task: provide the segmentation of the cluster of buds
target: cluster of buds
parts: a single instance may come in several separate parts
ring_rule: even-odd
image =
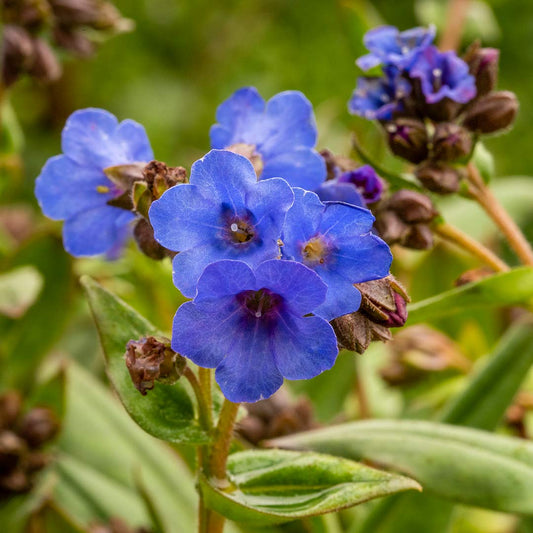
[[[390,345],[391,359],[388,365],[381,370],[381,376],[390,386],[409,385],[415,383],[424,378],[429,373],[442,372],[447,370],[466,373],[470,370],[471,365],[469,360],[463,356],[456,345],[444,334],[425,326],[413,326],[399,332]]]
[[[402,189],[380,203],[375,211],[376,220],[375,225],[376,229],[382,238],[389,244],[399,244],[406,247],[421,250],[431,248],[433,244],[433,236],[430,225],[439,214],[429,197],[421,193],[412,190]]]
[[[357,62],[365,70],[377,64],[383,64],[383,77],[361,77],[349,105],[351,112],[379,122],[383,128],[389,147],[394,154],[416,165],[415,174],[420,183],[430,191],[440,194],[458,192],[462,176],[461,167],[471,156],[479,135],[494,133],[508,128],[515,118],[519,103],[512,92],[495,90],[498,76],[499,50],[483,47],[474,42],[461,59],[454,51],[440,52],[431,43],[434,37],[434,29],[416,28],[402,33],[390,26],[369,31],[364,42],[372,52]],[[396,41],[398,49],[391,49],[391,40]]]
[[[92,524],[89,527],[88,533],[151,533],[151,530],[145,527],[133,528],[121,519],[116,517],[112,517],[108,523],[100,523],[100,522]]]
[[[95,41],[88,36],[88,30],[102,34],[114,34],[128,30],[131,26],[129,21],[123,18],[112,4],[104,0],[0,0],[1,16],[4,23],[3,36],[0,52],[0,63],[2,67],[2,83],[6,86],[10,86],[22,75],[26,74],[44,82],[51,82],[61,75],[61,66],[52,48],[54,46],[84,57],[91,55],[95,48]]]
[[[169,339],[150,336],[137,341],[131,340],[127,343],[125,356],[125,361],[133,383],[137,389],[142,395],[146,395],[148,390],[153,390],[156,381],[166,384],[174,384],[182,376],[186,366],[186,359],[175,352],[171,349]]]
[[[187,179],[186,169],[182,167],[168,167],[165,163],[153,160],[146,165],[137,163],[118,165],[105,168],[104,172],[111,182],[124,191],[121,195],[109,201],[107,204],[134,212],[139,216],[135,224],[133,232],[135,240],[141,251],[150,258],[157,260],[176,255],[160,245],[154,238],[154,232],[149,220],[148,213],[151,203],[159,198],[168,189],[179,183],[185,183]]]
[[[49,463],[49,455],[43,452],[42,448],[54,438],[59,428],[59,423],[56,417],[49,409],[41,407],[35,407],[23,414],[21,395],[15,392],[9,391],[0,396],[0,501],[14,494],[26,492],[32,488],[36,474]]]
[[[248,415],[237,424],[237,433],[247,441],[255,445],[262,441],[316,428],[319,427],[313,416],[312,406],[309,400],[304,397],[293,403],[284,388],[280,390],[268,399],[246,405]]]
[[[373,340],[386,342],[392,339],[390,328],[400,327],[404,325],[407,319],[407,310],[406,305],[409,300],[408,294],[398,281],[391,275],[382,279],[356,284],[357,289],[361,292],[362,297],[360,309],[356,312],[334,319],[331,323],[335,332],[340,347],[363,354]]]

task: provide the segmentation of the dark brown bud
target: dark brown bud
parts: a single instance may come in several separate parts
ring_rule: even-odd
[[[399,216],[392,210],[384,210],[378,212],[376,216],[375,227],[381,238],[390,244],[400,242],[404,234],[409,231],[410,226],[401,220]]]
[[[160,198],[163,193],[170,188],[181,183],[186,183],[187,179],[187,170],[183,167],[168,167],[165,163],[154,160],[147,164],[143,170],[143,175],[153,200]]]
[[[67,27],[77,26],[81,25],[86,26],[91,26],[97,20],[99,11],[98,4],[95,0],[49,0],[53,11],[54,15],[61,25]]]
[[[153,389],[156,381],[167,384],[174,384],[182,375],[186,366],[186,359],[175,352],[171,349],[169,340],[165,338],[158,338],[152,336],[136,341],[132,340],[128,342],[125,357],[126,365],[129,371],[133,383],[142,395],[146,395],[147,391]]]
[[[361,305],[358,312],[342,316],[331,321],[340,346],[362,354],[373,340],[377,340],[385,342],[393,338],[388,328],[404,326],[407,316],[406,303],[410,300],[405,290],[391,274],[384,278],[354,285],[362,293]]]
[[[453,161],[465,157],[472,151],[473,145],[471,133],[457,124],[451,123],[441,123],[436,125],[435,131],[432,142],[432,158],[442,161]]]
[[[161,260],[167,257],[176,255],[175,253],[168,250],[162,246],[155,240],[153,227],[149,221],[144,218],[140,218],[137,222],[134,228],[134,238],[140,250],[146,255],[152,259],[157,260]]]
[[[270,398],[246,406],[248,414],[237,424],[237,433],[253,444],[257,444],[261,441],[312,429],[319,425],[314,421],[312,406],[307,398],[302,398],[296,402],[292,401],[285,390],[280,390]]]
[[[80,57],[90,57],[95,53],[96,46],[85,34],[80,31],[76,31],[63,27],[59,26],[53,28],[53,41],[60,47],[75,54]]]
[[[417,381],[429,372],[439,372],[452,369],[467,373],[471,366],[470,360],[464,357],[458,348],[448,337],[441,333],[425,326],[412,326],[398,333],[390,345],[392,358],[388,366],[380,371],[382,376],[390,385],[408,384]]]
[[[474,103],[467,112],[463,122],[464,127],[476,133],[487,134],[496,132],[510,127],[514,121],[519,107],[519,104],[515,94],[509,91],[499,91],[490,93]]]
[[[498,75],[499,59],[500,51],[493,48],[481,48],[479,42],[475,42],[467,50],[463,58],[469,67],[470,73],[474,76],[476,81],[477,97],[483,96],[494,90],[497,84]]]
[[[17,466],[22,458],[27,452],[27,447],[24,440],[11,431],[4,431],[0,433],[0,476],[1,476],[14,470]]]
[[[26,414],[22,420],[17,433],[28,443],[29,448],[38,448],[53,439],[59,431],[59,422],[53,412],[49,408],[35,407]]]
[[[15,82],[22,74],[27,72],[31,67],[34,61],[34,48],[33,41],[30,35],[27,31],[20,27],[12,25],[5,25],[3,29],[3,40],[0,52],[0,61],[2,68],[2,81],[5,86],[9,86]]]
[[[412,226],[400,242],[400,244],[408,248],[419,250],[425,250],[433,247],[433,234],[431,230],[427,225],[422,224],[418,224]]]
[[[391,150],[395,155],[413,163],[419,163],[428,158],[428,140],[427,130],[424,122],[416,119],[406,118],[399,118],[393,122],[389,122],[384,125],[387,136],[388,143]]]
[[[49,83],[58,79],[62,73],[62,68],[56,56],[48,44],[43,39],[36,39],[33,41],[34,49],[34,61],[28,73],[40,81],[45,83]]]
[[[431,104],[425,103],[424,110],[425,114],[431,119],[436,122],[444,122],[453,121],[458,115],[463,107],[461,104],[446,97],[435,103]]]
[[[16,469],[4,476],[0,476],[0,501],[6,492],[8,496],[14,493],[23,493],[28,491],[32,488],[32,483],[26,472],[21,469]]]
[[[406,189],[402,189],[391,196],[387,202],[387,209],[395,212],[401,220],[409,224],[424,223],[430,223],[438,214],[438,213],[429,197],[421,193]]]
[[[22,399],[19,393],[15,391],[9,391],[0,396],[0,431],[6,429],[12,428],[20,414],[22,403]]]
[[[454,168],[444,164],[433,162],[429,162],[416,169],[415,175],[420,182],[426,189],[439,194],[450,194],[458,191],[461,177],[458,171]]]
[[[454,282],[454,286],[458,287],[461,286],[478,281],[495,274],[495,271],[488,267],[479,267],[481,268],[472,269],[465,272],[460,275]]]

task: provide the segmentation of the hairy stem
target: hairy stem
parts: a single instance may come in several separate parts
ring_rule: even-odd
[[[233,434],[233,429],[239,407],[239,403],[233,403],[225,398],[221,411],[215,433],[215,440],[212,449],[209,464],[209,475],[217,482],[223,482],[227,479],[226,470],[226,465]]]
[[[360,369],[361,367],[358,361],[356,361],[355,386],[355,391],[357,399],[359,410],[359,417],[362,419],[366,419],[371,418],[370,410],[367,397],[366,390],[364,383],[362,378]]]
[[[439,47],[442,51],[451,50],[457,50],[461,42],[461,38],[468,11],[470,0],[450,0],[448,4],[446,23],[439,45]]]
[[[200,387],[203,394],[205,403],[208,408],[206,414],[208,423],[210,429],[213,425],[212,404],[212,370],[207,368],[199,367],[199,373]]]
[[[432,228],[433,232],[446,241],[452,243],[469,252],[497,272],[505,272],[510,270],[510,267],[498,257],[489,249],[479,242],[455,227],[447,223],[437,223]]]
[[[469,184],[469,191],[471,195],[481,206],[499,228],[523,264],[533,266],[533,251],[531,246],[518,226],[499,202],[491,191],[485,184],[476,166],[471,161],[467,167],[468,172],[467,177]]]
[[[189,367],[185,367],[184,375],[192,387],[198,403],[198,407],[200,423],[207,432],[210,432],[212,428],[212,412],[211,404],[204,392],[204,389],[194,373]]]

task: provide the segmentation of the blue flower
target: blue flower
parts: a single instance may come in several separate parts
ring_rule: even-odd
[[[371,53],[361,57],[357,60],[357,65],[365,71],[381,64],[392,65],[401,70],[409,70],[419,53],[432,43],[435,36],[435,27],[431,26],[428,28],[417,27],[401,32],[395,26],[380,26],[367,32],[364,37],[364,44]]]
[[[300,262],[316,272],[328,286],[326,300],[313,312],[328,320],[356,311],[360,306],[361,294],[352,284],[380,279],[388,275],[392,259],[390,250],[386,243],[371,233],[374,218],[368,210],[343,203],[333,202],[322,203],[316,194],[295,187],[294,192],[294,203],[287,215],[283,231],[283,258]]]
[[[266,103],[255,88],[247,87],[237,91],[218,107],[216,117],[218,124],[212,125],[210,133],[212,149],[233,149],[240,153],[239,148],[246,144],[258,161],[256,167],[260,170],[260,179],[279,177],[286,179],[291,185],[313,190],[325,179],[326,171],[324,160],[314,149],[317,138],[317,132],[312,105],[302,93],[297,91],[285,91],[274,96]]]
[[[322,184],[315,192],[323,202],[330,201],[335,201],[348,203],[355,206],[364,207],[368,204],[378,201],[381,197],[383,190],[383,183],[371,165],[364,165],[358,168],[341,173],[337,177]]]
[[[224,259],[241,260],[252,266],[279,255],[279,238],[286,213],[293,201],[293,191],[284,179],[274,178],[258,182],[252,164],[244,157],[228,151],[212,150],[202,159],[193,164],[189,184],[179,184],[166,191],[150,208],[149,215],[154,231],[155,239],[167,249],[180,252],[173,260],[174,283],[186,297],[195,296],[197,282],[204,268],[210,263]]]
[[[216,379],[225,397],[232,402],[254,402],[271,396],[283,383],[283,379],[309,379],[332,367],[338,352],[336,337],[331,326],[322,318],[308,315],[325,300],[327,287],[314,272],[302,265],[291,261],[270,260],[262,263],[254,270],[241,261],[219,261],[208,266],[199,279],[197,295],[192,302],[185,303],[177,310],[173,325],[172,348],[201,367],[216,368]]]
[[[402,109],[402,105],[401,100],[409,94],[411,90],[411,86],[407,80],[401,77],[400,72],[393,67],[385,67],[383,77],[359,77],[357,81],[357,85],[348,104],[348,108],[350,113],[358,115],[370,120],[390,120],[394,112]]]
[[[458,103],[468,103],[476,94],[475,78],[470,74],[468,65],[452,51],[440,52],[435,46],[430,46],[420,54],[410,70],[410,77],[420,79],[422,91],[428,104],[433,104],[446,97]]]
[[[130,119],[119,123],[115,116],[101,109],[85,109],[74,112],[68,119],[62,134],[62,155],[50,158],[44,166],[36,181],[35,193],[44,214],[55,220],[64,220],[63,235],[65,249],[74,256],[91,256],[108,252],[113,256],[123,244],[129,232],[129,225],[135,217],[133,213],[107,204],[124,192],[104,174],[105,167],[136,162],[148,162],[154,158],[144,127]]]

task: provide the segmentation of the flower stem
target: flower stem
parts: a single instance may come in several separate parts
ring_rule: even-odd
[[[361,374],[361,366],[357,360],[356,362],[355,385],[355,391],[357,399],[359,410],[359,418],[364,419],[371,418],[370,410],[367,397],[366,390]]]
[[[189,367],[185,367],[184,375],[192,387],[198,403],[198,407],[200,423],[207,432],[210,432],[212,428],[212,423],[211,404],[204,393],[204,390],[193,371]]]
[[[471,195],[481,206],[499,228],[510,244],[523,264],[533,266],[533,251],[529,243],[518,226],[499,202],[491,191],[485,184],[478,170],[474,164],[470,162],[467,167],[468,172],[467,177],[470,186],[469,191]]]
[[[215,432],[215,440],[212,449],[209,464],[209,473],[214,482],[223,483],[227,480],[226,469],[227,459],[232,439],[233,429],[240,404],[231,402],[225,398],[220,414],[218,423]]]
[[[510,267],[498,257],[489,249],[474,239],[457,228],[447,223],[436,223],[432,228],[433,232],[443,239],[456,245],[462,248],[478,258],[497,272],[505,272],[510,270]]]
[[[452,50],[457,50],[461,42],[462,31],[467,17],[470,0],[450,0],[448,4],[446,24],[438,47],[443,51]]]
[[[206,413],[209,426],[211,429],[213,425],[212,404],[212,373],[211,369],[199,367],[199,373],[200,387],[204,397],[205,403],[208,408]]]

